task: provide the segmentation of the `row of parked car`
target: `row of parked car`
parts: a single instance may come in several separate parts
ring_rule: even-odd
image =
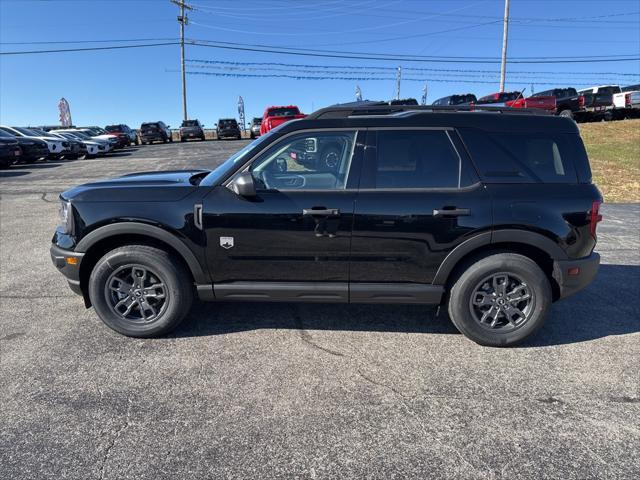
[[[435,100],[431,105],[444,106],[467,105],[484,105],[505,106],[515,108],[528,108],[545,110],[553,114],[574,119],[578,121],[603,120],[612,120],[640,116],[640,84],[622,87],[618,85],[609,85],[597,86],[579,90],[571,87],[563,88],[556,88],[536,93],[526,98],[520,91],[494,93],[478,98],[472,93],[452,95]]]
[[[127,133],[113,131],[115,126],[109,126],[105,129],[96,126],[88,127],[71,127],[67,128],[55,127],[23,127],[0,125],[0,168],[6,168],[15,163],[32,163],[40,160],[49,159],[56,160],[63,159],[94,158],[106,154],[137,142],[137,136],[135,131],[131,130]]]

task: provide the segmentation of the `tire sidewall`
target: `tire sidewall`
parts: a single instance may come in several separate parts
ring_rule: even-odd
[[[125,247],[109,252],[98,261],[91,274],[89,281],[89,295],[94,309],[103,322],[110,328],[124,335],[138,337],[147,337],[159,335],[167,332],[176,327],[186,315],[191,305],[190,291],[185,289],[185,273],[176,262],[172,262],[168,254],[164,251],[149,247]],[[111,274],[119,268],[130,264],[138,264],[146,267],[158,275],[164,284],[167,297],[164,310],[158,318],[149,323],[141,324],[124,319],[112,311],[105,297],[105,285]]]
[[[449,300],[449,314],[455,326],[465,335],[477,343],[487,346],[511,346],[520,342],[534,333],[542,327],[551,303],[551,289],[547,277],[537,264],[530,259],[521,255],[513,254],[497,254],[484,258],[469,266],[467,270],[462,273],[452,288]],[[533,296],[532,315],[523,325],[515,330],[506,332],[491,331],[479,325],[472,315],[469,304],[474,290],[478,283],[488,276],[502,272],[511,273],[521,278],[528,286]]]

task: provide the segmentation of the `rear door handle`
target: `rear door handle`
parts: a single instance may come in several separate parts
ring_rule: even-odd
[[[453,208],[451,209],[444,208],[440,209],[433,209],[433,217],[450,216],[466,216],[470,215],[470,209],[466,208]]]
[[[303,209],[303,216],[337,216],[341,213],[339,209],[318,209],[312,208],[310,209]]]

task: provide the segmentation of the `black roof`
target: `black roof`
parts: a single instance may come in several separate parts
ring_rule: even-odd
[[[386,102],[377,102],[368,101],[340,104],[318,110],[310,114],[306,118],[285,123],[282,128],[282,133],[305,128],[343,128],[352,127],[356,128],[377,127],[430,127],[477,128],[487,131],[516,132],[531,132],[552,131],[558,133],[578,133],[577,126],[572,120],[551,115],[541,110],[504,107],[485,105],[434,106],[390,105]]]

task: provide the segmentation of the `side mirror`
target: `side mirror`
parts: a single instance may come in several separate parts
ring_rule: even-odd
[[[231,189],[238,195],[245,197],[256,197],[256,191],[253,177],[251,172],[243,172],[235,179],[231,185]]]

